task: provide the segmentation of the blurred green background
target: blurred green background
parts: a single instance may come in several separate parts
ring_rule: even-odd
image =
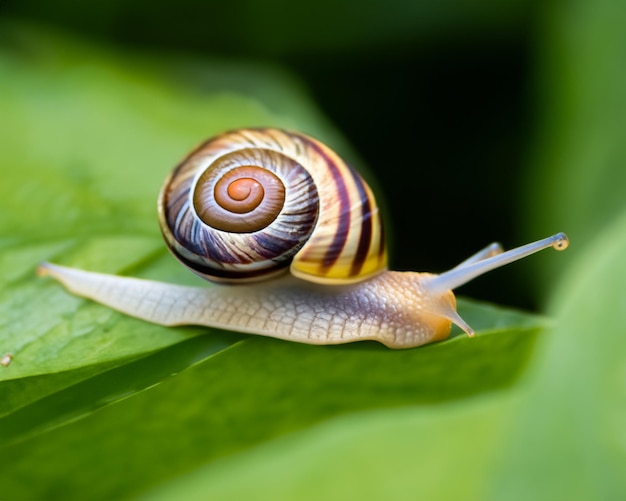
[[[626,3],[614,0],[474,2],[451,0],[293,3],[284,0],[220,2],[71,1],[0,1],[0,353],[12,352],[14,362],[0,372],[0,499],[103,498],[137,496],[162,499],[511,499],[623,499],[626,494],[626,174]],[[458,336],[437,345],[397,353],[367,342],[343,347],[311,347],[214,331],[156,328],[69,296],[57,286],[34,278],[35,264],[45,258],[96,270],[197,284],[165,254],[156,225],[155,196],[166,173],[199,141],[226,128],[268,125],[300,129],[330,144],[370,179],[386,211],[393,269],[442,271],[495,239],[510,247],[564,230],[573,242],[566,253],[544,253],[491,274],[461,289],[463,295],[546,314],[551,320],[467,302],[460,305],[480,334],[474,341]]]
[[[242,65],[239,78],[220,78],[212,70],[209,84],[206,75],[190,74],[169,75],[201,90],[258,94],[263,85],[247,67],[265,66],[279,72],[289,72],[289,80],[309,94],[315,105],[360,155],[354,162],[360,169],[368,168],[380,185],[378,196],[388,203],[393,268],[404,270],[443,271],[463,259],[471,252],[497,239],[509,247],[545,236],[541,233],[520,231],[519,220],[525,209],[519,203],[531,135],[536,120],[533,90],[536,29],[532,22],[533,4],[522,0],[507,2],[408,2],[404,0],[385,2],[331,1],[297,4],[283,0],[223,2],[185,0],[180,3],[123,1],[84,3],[68,0],[57,2],[4,2],[4,12],[68,30],[114,46],[121,50],[178,58],[191,56]],[[538,307],[523,277],[522,267],[483,279],[467,288],[467,294],[527,307]],[[271,89],[259,100],[270,109],[283,106],[279,90]],[[301,117],[294,125],[301,129],[312,129]],[[284,113],[298,118],[298,113],[284,109]],[[548,232],[563,230],[555,224]]]

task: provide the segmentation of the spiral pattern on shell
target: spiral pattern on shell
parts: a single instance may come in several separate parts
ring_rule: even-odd
[[[386,254],[380,214],[370,189],[358,174],[325,145],[305,135],[276,129],[242,129],[216,136],[195,149],[168,177],[159,196],[159,213],[162,232],[172,253],[194,272],[210,280],[223,281],[255,280],[280,272],[289,267],[294,275],[314,282],[331,283],[348,283],[362,280],[386,269]]]

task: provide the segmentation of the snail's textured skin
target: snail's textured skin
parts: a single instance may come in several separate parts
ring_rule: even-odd
[[[455,304],[454,295],[449,291],[432,300],[438,302],[436,314],[429,314],[430,298],[423,294],[422,283],[431,275],[406,272],[387,272],[360,284],[330,287],[306,282],[287,275],[265,283],[236,286],[194,287],[174,285],[140,279],[112,276],[46,264],[43,269],[60,281],[72,292],[98,301],[117,310],[142,319],[168,326],[186,324],[203,325],[262,335],[311,344],[337,344],[363,340],[376,340],[391,348],[408,348],[443,339],[450,334],[451,321],[441,316],[441,304],[446,303],[453,312]]]

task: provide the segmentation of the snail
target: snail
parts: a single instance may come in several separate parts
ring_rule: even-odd
[[[568,238],[563,232],[507,252],[494,243],[443,274],[389,271],[381,215],[372,192],[361,176],[326,145],[304,134],[271,128],[234,130],[211,138],[190,153],[166,179],[158,199],[159,222],[167,247],[180,262],[203,278],[222,284],[211,287],[191,287],[85,271],[49,263],[40,264],[40,275],[51,275],[73,293],[94,300],[132,316],[166,326],[201,325],[313,344],[335,344],[374,339],[391,348],[409,348],[448,338],[453,322],[471,337],[475,333],[456,311],[456,301],[452,290],[486,272],[551,246],[560,251],[568,246]]]

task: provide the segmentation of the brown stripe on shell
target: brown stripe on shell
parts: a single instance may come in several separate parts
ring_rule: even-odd
[[[339,214],[337,226],[332,242],[329,246],[320,264],[320,272],[323,274],[329,270],[336,262],[339,258],[346,244],[350,225],[350,201],[349,194],[344,177],[335,163],[320,146],[317,141],[311,139],[305,136],[299,136],[319,155],[322,157],[333,179],[339,203]]]
[[[353,258],[350,274],[352,276],[356,276],[360,273],[364,263],[368,256],[372,242],[372,232],[373,228],[372,215],[372,209],[369,196],[364,186],[364,184],[360,176],[350,168],[353,180],[358,192],[361,202],[362,211],[361,216],[361,229],[359,241],[356,252]]]

